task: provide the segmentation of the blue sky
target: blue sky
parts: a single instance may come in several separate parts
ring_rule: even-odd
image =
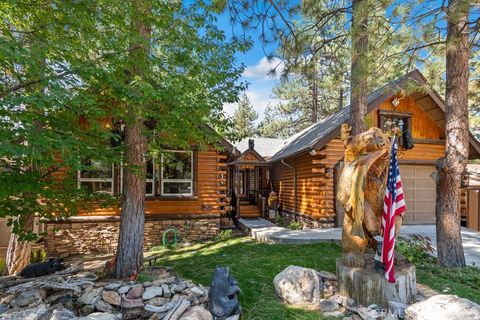
[[[246,68],[242,75],[242,80],[247,81],[249,84],[246,93],[249,98],[252,105],[259,115],[258,121],[263,119],[265,109],[269,103],[274,104],[279,103],[278,99],[273,98],[272,93],[272,88],[279,77],[272,78],[267,73],[281,61],[277,59],[270,62],[266,58],[262,43],[259,39],[259,34],[255,30],[247,31],[247,36],[252,37],[253,45],[249,51],[245,53],[236,53],[237,65],[243,64]],[[226,32],[227,35],[231,37],[234,33],[238,35],[243,34],[243,29],[237,25],[232,28],[229,17],[229,13],[225,12],[220,17],[218,23],[219,27]],[[225,104],[224,111],[229,115],[233,115],[237,104]],[[270,53],[276,48],[270,47],[268,49]]]

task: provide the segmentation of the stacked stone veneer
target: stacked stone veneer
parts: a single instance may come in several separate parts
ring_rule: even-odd
[[[306,229],[329,228],[334,228],[334,222],[327,218],[321,218],[317,220],[313,218],[306,215],[295,214],[288,212],[283,211],[279,211],[278,214],[282,216],[286,220],[290,223],[291,222],[298,222],[302,229]]]
[[[47,234],[45,238],[45,247],[49,255],[64,256],[83,254],[113,254],[116,250],[118,239],[120,221],[100,221],[90,220],[88,221],[67,221],[63,222],[46,223],[46,228]],[[219,232],[220,218],[216,218],[172,219],[147,219],[145,223],[145,230],[144,249],[147,250],[154,246],[162,245],[162,238],[165,231],[171,228],[175,228],[180,236],[180,240],[193,241],[205,240],[214,238]]]

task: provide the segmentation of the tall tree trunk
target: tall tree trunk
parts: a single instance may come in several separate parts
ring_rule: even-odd
[[[140,270],[143,264],[143,253],[145,210],[145,199],[146,185],[145,181],[146,169],[145,155],[147,151],[147,141],[144,135],[144,126],[143,111],[146,106],[138,105],[129,107],[128,120],[125,129],[125,142],[126,146],[123,179],[123,184],[120,227],[115,268],[115,277],[124,278],[135,276]],[[145,3],[132,1],[131,5],[134,12],[132,19],[132,27],[142,37],[141,49],[132,52],[131,57],[133,75],[143,77],[148,64],[148,55],[150,36],[150,29],[143,21],[150,13]]]
[[[311,87],[312,93],[312,109],[311,118],[312,124],[317,123],[318,121],[318,89],[316,80],[313,80],[312,89]]]
[[[30,260],[31,250],[31,241],[21,241],[18,235],[12,233],[9,240],[8,249],[7,247],[6,263],[7,271],[9,275],[15,274],[20,272],[25,266],[29,264]],[[34,223],[34,215],[29,215],[24,218],[23,230],[28,231],[33,231]]]
[[[352,39],[351,72],[350,119],[352,130],[351,134],[355,135],[366,130],[365,119],[367,112],[367,102],[368,88],[367,84],[368,64],[367,56],[368,48],[368,35],[367,31],[368,21],[368,0],[352,0],[352,9],[353,7],[351,34]]]
[[[468,82],[469,72],[468,68],[469,60],[468,29],[468,1],[462,0],[450,0],[447,12],[448,26],[446,60],[446,108],[445,112],[446,122],[446,153],[445,158],[440,159],[437,163],[438,176],[436,214],[437,248],[439,265],[447,267],[465,267],[465,261],[461,235],[460,221],[461,217],[460,206],[460,193],[461,179],[468,160],[469,143],[468,124]]]
[[[145,181],[146,163],[144,156],[146,152],[146,140],[143,134],[143,124],[139,119],[137,122],[125,128],[125,142],[127,146],[126,150],[125,159],[126,166],[124,167],[123,180],[123,185],[120,226],[120,231],[117,249],[117,254],[115,268],[115,277],[120,278],[126,278],[138,273],[143,263],[143,249],[145,213],[145,197],[146,185]]]

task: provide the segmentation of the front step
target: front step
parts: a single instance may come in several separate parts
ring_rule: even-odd
[[[240,217],[251,218],[261,217],[260,216],[260,212],[257,206],[253,205],[241,205],[240,208]]]

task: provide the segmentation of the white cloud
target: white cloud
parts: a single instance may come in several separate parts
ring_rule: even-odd
[[[265,80],[278,79],[283,71],[284,67],[283,61],[277,58],[274,58],[269,61],[266,57],[263,57],[257,64],[252,66],[248,66],[243,72],[242,76],[246,78],[250,78],[260,80]],[[270,72],[275,68],[275,75],[271,75]]]

